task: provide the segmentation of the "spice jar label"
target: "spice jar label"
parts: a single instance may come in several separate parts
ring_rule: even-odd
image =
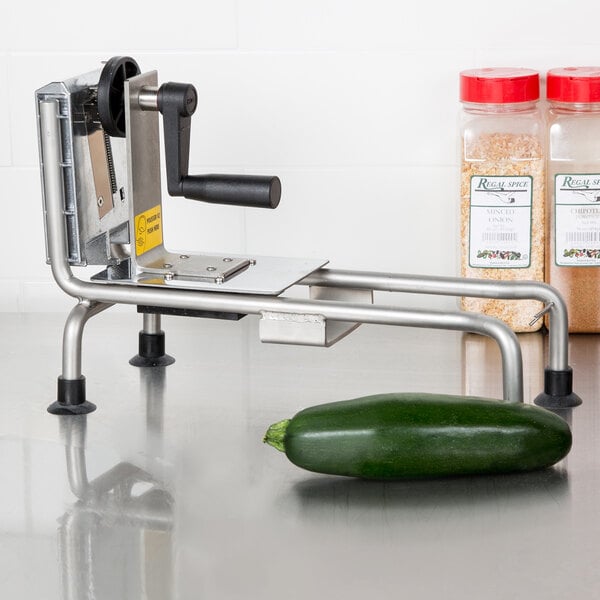
[[[476,268],[526,268],[530,266],[531,242],[532,176],[496,176],[478,175],[471,177],[470,188],[469,265]]]
[[[555,199],[555,263],[559,266],[600,266],[600,174],[581,174],[568,173],[555,175],[554,185]]]

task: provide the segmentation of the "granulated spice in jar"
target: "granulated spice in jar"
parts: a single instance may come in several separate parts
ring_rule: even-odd
[[[461,99],[463,106],[461,173],[461,276],[499,280],[544,280],[544,210],[545,164],[542,121],[537,102],[539,95],[539,78],[536,72],[524,69],[481,69],[461,73]],[[512,300],[463,298],[460,306],[465,310],[477,312],[502,319],[516,332],[534,331],[541,328],[542,320],[530,325],[534,315],[542,309],[542,303],[534,300]]]
[[[544,174],[545,170],[542,144],[536,137],[526,134],[496,134],[484,134],[471,142],[465,141],[463,156],[470,156],[473,160],[463,160],[461,174],[461,233],[462,245],[461,276],[468,277],[502,280],[526,279],[544,281]],[[534,315],[542,309],[542,304],[534,300],[501,300],[481,298],[463,298],[461,304],[464,310],[479,312],[502,319],[515,331],[534,331],[541,327],[541,322],[529,325]],[[474,240],[470,236],[470,224],[472,220],[472,193],[483,187],[498,188],[506,182],[505,178],[520,178],[528,178],[523,188],[529,193],[528,182],[531,187],[531,205],[515,207],[517,200],[504,191],[498,191],[498,202],[480,207],[484,219],[491,220],[491,226],[480,235],[481,246],[473,247]],[[530,229],[529,253],[509,249],[509,244],[522,232],[514,231],[513,225],[520,217],[524,222],[521,229]],[[508,264],[512,261],[528,265],[515,268],[481,267],[487,261],[496,264]],[[519,258],[504,253],[511,252],[520,254]],[[485,190],[486,196],[497,192]],[[506,221],[510,221],[510,227],[505,227]],[[490,243],[483,247],[483,241]],[[518,212],[526,213],[523,217]]]
[[[548,234],[546,244],[546,281],[559,290],[568,308],[569,332],[600,333],[600,67],[570,67],[550,70],[547,75],[547,96],[549,101],[548,122],[548,193],[547,210]]]

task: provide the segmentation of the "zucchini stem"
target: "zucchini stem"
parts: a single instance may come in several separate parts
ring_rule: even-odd
[[[285,436],[287,428],[290,422],[290,419],[286,419],[270,425],[262,441],[272,446],[281,452],[285,452]]]

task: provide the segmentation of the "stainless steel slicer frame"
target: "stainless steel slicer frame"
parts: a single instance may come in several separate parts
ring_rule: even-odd
[[[96,407],[86,400],[85,379],[81,370],[82,334],[88,319],[117,303],[144,307],[143,335],[154,336],[162,335],[160,313],[237,318],[251,313],[260,316],[260,337],[262,342],[330,346],[363,323],[456,330],[481,334],[493,338],[501,348],[504,401],[523,402],[523,379],[521,350],[516,335],[500,320],[475,313],[428,311],[373,304],[374,290],[442,295],[542,300],[549,314],[549,365],[546,371],[546,388],[536,401],[551,407],[575,406],[580,400],[572,391],[572,372],[568,364],[568,330],[565,303],[551,286],[534,282],[508,282],[325,269],[326,260],[204,254],[171,254],[163,245],[162,230],[150,241],[137,242],[141,215],[153,217],[155,226],[162,212],[156,72],[136,75],[125,81],[126,122],[127,130],[125,146],[115,143],[110,154],[124,158],[128,169],[116,167],[111,177],[127,181],[112,199],[112,209],[100,206],[98,191],[91,191],[90,135],[103,128],[92,116],[81,116],[93,102],[97,73],[41,88],[37,93],[41,165],[48,260],[58,286],[78,301],[68,318],[64,329],[62,373],[58,383],[58,399],[48,410],[61,414],[88,413]],[[87,281],[73,275],[72,266],[103,263],[107,268]],[[310,286],[310,300],[284,297],[285,290],[294,285]],[[164,365],[173,361],[166,355]]]

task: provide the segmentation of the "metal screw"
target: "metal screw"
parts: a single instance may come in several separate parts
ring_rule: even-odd
[[[170,263],[164,263],[163,266],[165,268],[171,268],[173,265]]]
[[[173,279],[174,277],[174,273],[172,272],[168,272],[164,274],[164,279],[167,281],[169,281]]]
[[[234,260],[231,258],[223,258],[223,262],[231,262]]]
[[[102,196],[99,196],[97,200],[97,203],[98,207],[102,207],[104,200]]]
[[[222,284],[224,282],[224,278],[222,277],[218,277],[215,279],[215,283],[220,284]]]
[[[207,268],[206,266],[206,270],[211,272],[216,271],[216,267],[212,266],[208,266]]]
[[[178,257],[181,259],[188,259],[189,257],[189,255],[183,254]]]

